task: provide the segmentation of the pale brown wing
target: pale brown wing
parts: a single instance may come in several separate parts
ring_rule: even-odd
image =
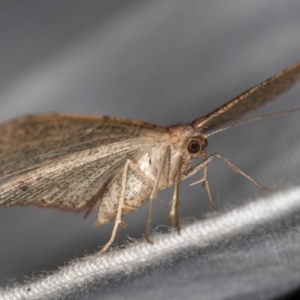
[[[167,132],[166,128],[142,122],[98,116],[89,116],[58,114],[47,114],[23,117],[0,125],[0,174],[9,180],[0,185],[0,205],[5,206],[34,204],[46,207],[54,207],[70,210],[82,210],[90,207],[90,202],[94,201],[96,197],[100,198],[107,185],[122,169],[127,159],[137,159],[157,143]]]
[[[42,166],[11,179],[0,186],[0,206],[25,205],[33,204],[45,207],[53,207],[65,210],[79,211],[84,210],[89,207],[89,203],[97,193],[101,190],[102,186],[109,183],[122,169],[127,159],[138,159],[145,151],[144,145],[153,146],[142,138],[133,145],[128,145],[128,142],[112,143],[109,148],[105,147],[101,147],[93,150],[85,150],[75,153],[67,155],[62,159],[60,158],[54,159],[45,165]],[[101,200],[101,194],[98,200]]]
[[[141,136],[149,135],[152,132],[158,135],[168,132],[164,127],[142,122],[103,116],[91,116],[67,114],[40,114],[22,117],[9,121],[0,125],[0,178],[9,176],[37,168],[56,158],[62,158],[67,155],[89,149],[91,150],[96,148],[114,143],[137,138]]]
[[[213,129],[227,122],[237,119],[249,111],[259,107],[267,102],[272,100],[282,93],[289,89],[300,77],[300,62],[298,62],[283,70],[283,71],[253,87],[240,95],[204,116],[194,121],[190,124],[192,127],[200,129],[203,132]]]

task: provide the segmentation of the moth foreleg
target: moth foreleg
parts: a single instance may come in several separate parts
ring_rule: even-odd
[[[213,207],[216,211],[219,211],[219,209],[212,196],[209,184],[208,175],[208,165],[205,165],[204,168],[203,185],[205,186],[208,196],[210,202]],[[206,151],[205,153],[205,158],[207,158]]]
[[[190,186],[200,183],[202,183],[202,187],[206,186],[205,187],[209,200],[210,203],[216,211],[219,211],[219,209],[212,196],[209,184],[208,175],[208,165],[206,165],[202,168],[204,168],[204,174],[202,179],[192,183]],[[207,158],[206,154],[205,157],[206,158]]]
[[[206,165],[205,164],[204,171],[203,183],[206,189],[210,204],[211,204],[216,211],[219,211],[219,209],[212,196],[209,184],[208,175],[208,166]]]
[[[193,175],[206,166],[210,161],[216,157],[220,158],[222,160],[228,164],[231,169],[237,173],[241,174],[243,176],[255,185],[260,188],[265,190],[272,191],[267,187],[263,186],[262,184],[258,182],[248,175],[241,170],[225,157],[217,153],[213,153],[201,162],[188,170],[184,175],[182,179],[188,178],[189,177]]]

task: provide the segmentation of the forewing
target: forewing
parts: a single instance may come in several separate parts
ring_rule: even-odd
[[[90,150],[110,145],[110,144],[138,138],[153,133],[158,136],[166,132],[166,128],[142,122],[102,116],[90,116],[66,114],[41,114],[39,115],[31,115],[18,118],[0,125],[0,178],[10,176],[40,167],[55,159],[63,160],[64,157],[74,153],[78,153],[85,150]]]
[[[93,150],[84,150],[78,153],[68,155],[64,157],[63,161],[55,159],[43,166],[11,179],[0,186],[0,205],[4,206],[33,204],[45,207],[54,207],[65,210],[71,210],[78,211],[86,209],[93,198],[101,189],[103,185],[107,185],[112,179],[120,173],[127,159],[136,159],[145,151],[140,143],[136,143],[133,147],[126,142],[121,142],[121,145],[111,144],[109,150],[104,147]]]
[[[56,207],[69,210],[83,210],[90,206],[90,202],[101,198],[101,194],[112,179],[120,173],[127,159],[138,160],[140,156],[154,146],[160,138],[164,136],[166,132],[165,128],[146,123],[115,118],[82,116],[59,114],[50,114],[24,117],[11,121],[0,126],[0,167],[1,175],[8,178],[0,187],[0,205],[5,206],[35,204],[47,207]]]
[[[257,108],[267,102],[272,100],[282,93],[289,89],[300,77],[300,62],[297,62],[274,76],[251,88],[242,94],[202,117],[193,121],[190,125],[195,128],[199,128],[203,132],[213,129],[227,122],[237,119],[249,111]]]

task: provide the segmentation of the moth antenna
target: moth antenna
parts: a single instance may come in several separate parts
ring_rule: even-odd
[[[298,111],[300,110],[300,107],[290,110],[278,112],[266,114],[261,116],[238,122],[225,127],[220,128],[212,132],[205,135],[203,136],[206,138],[207,138],[215,134],[232,128],[237,126],[244,125],[244,124],[270,117],[286,114]]]

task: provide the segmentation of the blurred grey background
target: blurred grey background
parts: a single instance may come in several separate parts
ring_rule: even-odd
[[[181,1],[177,0],[155,1],[128,0],[94,1],[30,1],[0,1],[0,122],[23,114],[39,112],[70,112],[86,114],[103,114],[141,120],[166,126],[181,122],[188,122],[208,112],[300,59],[300,0],[281,1],[277,0]],[[13,281],[21,282],[27,277],[56,269],[72,259],[95,251],[109,239],[113,223],[96,229],[93,224],[95,213],[86,220],[80,215],[33,207],[15,207],[0,211],[0,282],[2,287]],[[226,255],[218,258],[210,256],[230,249],[230,243],[180,261],[166,268],[144,271],[137,277],[122,279],[104,288],[100,287],[93,292],[97,295],[100,289],[103,299],[146,299],[182,299],[183,295],[189,299],[198,299],[203,292],[203,299],[221,299],[226,290],[254,266],[245,259],[258,257],[253,247],[263,246],[260,251],[268,251],[270,244],[275,243],[271,226],[268,235],[272,242],[266,243],[265,232],[255,238],[245,238],[242,243],[245,248],[231,262]],[[300,174],[299,113],[267,119],[236,128],[214,136],[209,141],[209,153],[218,152],[227,157],[249,175],[276,191],[299,184]],[[212,192],[220,208],[226,210],[266,194],[233,172],[223,162],[215,161],[209,167]],[[200,174],[182,184],[180,217],[185,218],[200,218],[212,212],[204,190],[198,185],[190,187],[188,183],[201,178]],[[117,243],[121,245],[127,237],[138,238],[144,234],[148,204],[125,218],[129,226],[120,230]],[[246,118],[300,106],[300,84],[277,100],[250,114]],[[168,206],[172,190],[158,193],[163,202],[156,201],[152,226],[166,231]],[[277,295],[288,292],[300,285],[300,281],[286,286]],[[245,269],[237,275],[230,267],[242,262]],[[220,276],[219,267],[224,271],[218,283],[208,279],[212,270],[215,277]],[[293,232],[299,232],[296,223],[288,226],[284,222],[281,228],[293,228]],[[295,257],[288,255],[288,261],[295,265]],[[198,270],[197,262],[211,261],[211,265],[204,262]],[[270,264],[278,263],[278,255]],[[89,299],[99,299],[90,294]]]

